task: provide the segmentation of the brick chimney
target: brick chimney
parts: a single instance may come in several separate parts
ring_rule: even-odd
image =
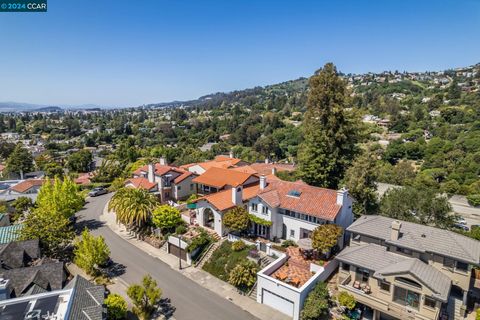
[[[401,226],[401,222],[398,220],[393,220],[391,224],[391,240],[393,240],[394,241],[399,239]]]
[[[239,206],[243,204],[243,187],[241,186],[236,186],[238,187],[233,187],[231,188],[232,196],[232,203],[237,206]]]
[[[154,181],[154,164],[150,163],[149,165],[148,163],[148,167],[147,178],[150,183],[153,183]]]

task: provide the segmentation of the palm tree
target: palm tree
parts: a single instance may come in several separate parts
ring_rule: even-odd
[[[158,204],[158,202],[155,196],[144,189],[126,188],[120,188],[115,194],[110,201],[108,207],[109,211],[115,211],[117,220],[131,228],[141,229],[150,218],[152,212]]]

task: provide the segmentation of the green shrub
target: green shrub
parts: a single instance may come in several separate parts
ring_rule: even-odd
[[[177,234],[185,234],[187,231],[187,227],[184,225],[180,225],[176,227],[175,232]]]
[[[123,297],[117,294],[110,294],[105,300],[105,305],[107,309],[108,319],[115,320],[125,319],[127,312],[127,303]]]
[[[216,277],[224,281],[228,281],[230,272],[234,267],[247,259],[248,252],[251,248],[250,246],[246,246],[243,250],[239,251],[233,251],[231,242],[224,241],[221,246],[214,251],[210,259],[203,267],[203,269],[211,274]]]
[[[243,250],[246,246],[244,242],[240,240],[238,240],[232,243],[232,250],[235,251],[239,251]]]
[[[352,309],[355,307],[356,303],[354,296],[348,293],[348,292],[343,291],[339,293],[338,297],[338,301],[342,307],[343,306],[346,307],[346,308],[351,310]]]
[[[237,265],[230,271],[229,276],[229,283],[238,288],[244,291],[246,291],[254,285],[256,280],[256,276],[258,269],[258,265],[251,261],[247,260]]]
[[[201,230],[199,234],[191,240],[190,244],[186,247],[187,252],[192,252],[196,249],[207,245],[212,241],[212,239],[208,233],[204,230],[200,229]]]
[[[480,206],[480,194],[473,194],[468,196],[467,197],[468,203],[473,206],[475,207]]]
[[[480,320],[480,309],[479,307],[476,311],[476,320]]]
[[[284,240],[286,241],[282,242],[281,246],[284,248],[290,247],[291,246],[296,247],[298,246],[294,240],[290,240],[290,239],[288,240]]]

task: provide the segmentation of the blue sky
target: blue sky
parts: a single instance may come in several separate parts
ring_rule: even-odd
[[[81,104],[92,103],[111,106],[132,106],[163,101],[192,99],[212,92],[232,90],[275,83],[310,75],[327,61],[332,61],[345,73],[391,70],[410,71],[437,70],[480,63],[480,0],[344,0],[340,1],[198,0],[187,1],[177,0],[48,0],[48,13],[0,13],[0,101],[14,101],[44,104]]]

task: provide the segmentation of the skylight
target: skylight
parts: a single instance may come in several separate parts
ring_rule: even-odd
[[[288,193],[289,196],[298,197],[300,197],[301,193],[300,191],[296,190],[290,190]]]

